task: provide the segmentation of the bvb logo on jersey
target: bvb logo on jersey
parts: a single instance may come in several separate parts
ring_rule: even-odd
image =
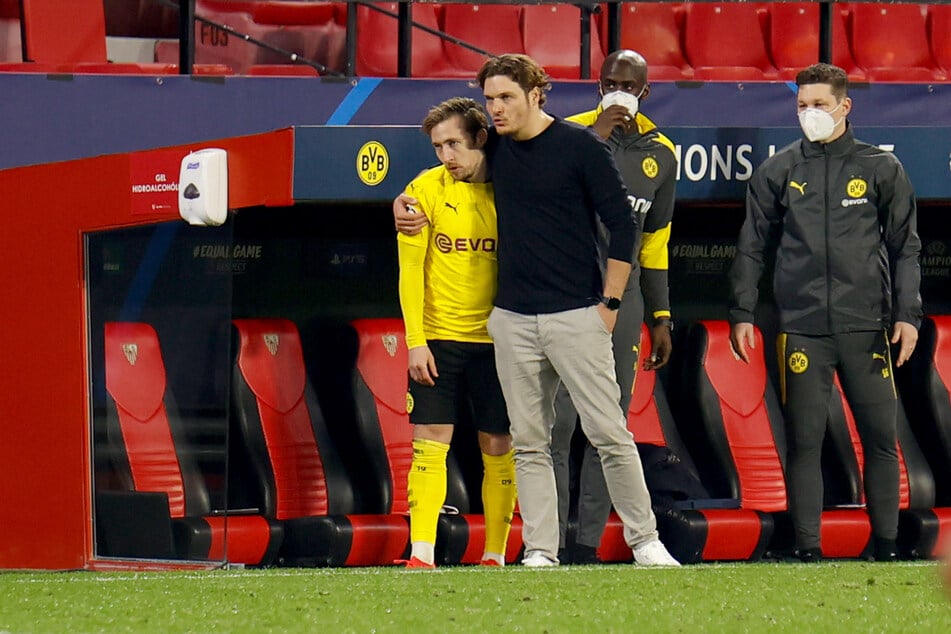
[[[387,175],[389,164],[389,157],[386,149],[379,141],[369,141],[362,146],[358,152],[356,159],[356,167],[358,176],[363,183],[370,186],[375,186],[381,183]]]
[[[654,157],[649,156],[643,159],[642,164],[642,172],[649,178],[654,179],[658,175],[659,169],[658,163]]]
[[[406,397],[406,410],[407,414],[412,414],[414,407],[414,401],[413,397],[411,393],[407,392]]]
[[[850,198],[858,198],[864,195],[867,190],[867,185],[866,181],[860,178],[854,178],[849,181],[847,185],[847,193]]]
[[[808,357],[802,351],[796,351],[789,356],[788,362],[789,370],[795,374],[801,374],[807,370],[809,363]]]

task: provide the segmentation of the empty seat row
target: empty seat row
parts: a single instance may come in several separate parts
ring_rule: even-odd
[[[656,3],[635,2],[622,4],[620,46],[640,50],[651,65],[652,76],[657,79],[740,80],[793,79],[798,70],[819,60],[819,3],[804,2],[700,3]],[[951,68],[951,7],[935,4],[834,3],[832,11],[832,62],[845,69],[852,80],[918,82],[945,81]]]
[[[819,59],[819,2],[625,2],[620,7],[620,46],[640,51],[649,62],[653,80],[753,81],[793,79],[797,71]],[[411,75],[417,77],[472,77],[485,57],[453,41],[457,38],[487,53],[520,52],[536,58],[555,79],[580,78],[580,9],[569,4],[525,5],[413,3],[413,19],[423,27],[448,34],[448,40],[419,28],[413,28]],[[313,67],[291,58],[292,54],[338,73],[344,71],[347,3],[275,0],[196,0],[196,15],[249,36],[277,50],[261,47],[198,19],[195,26],[196,63],[228,66],[234,73],[314,75]],[[857,81],[894,82],[946,82],[951,71],[951,5],[933,4],[842,3],[832,5],[832,60]],[[158,13],[151,3],[123,3],[125,14],[116,5],[86,0],[70,3],[68,12],[48,0],[24,0],[27,62],[106,64],[105,37],[107,26],[114,32],[133,32],[146,19],[168,23],[167,7]],[[357,6],[357,76],[397,76],[397,2]],[[20,51],[19,3],[0,1],[0,62],[22,63]],[[604,10],[592,17],[590,66],[595,76],[606,52],[609,23]],[[161,64],[178,63],[178,40],[160,39],[153,60]],[[102,68],[103,73],[163,73],[163,67],[115,65]],[[254,67],[264,65],[268,71],[251,72]]]
[[[432,31],[441,31],[490,54],[509,52],[526,53],[536,58],[556,78],[580,78],[580,9],[570,5],[497,5],[413,3],[412,17],[415,22]],[[346,3],[300,2],[230,2],[226,0],[196,0],[196,14],[267,44],[340,72],[345,69]],[[397,76],[397,21],[398,3],[357,6],[357,76]],[[411,75],[418,77],[472,77],[485,59],[484,55],[419,28],[413,28]],[[199,20],[195,26],[196,62],[227,64],[241,74],[254,63],[287,61],[287,55],[258,46]],[[166,40],[157,42],[155,60],[172,63],[178,57],[178,41]],[[598,29],[591,26],[591,68],[598,69],[604,57]]]
[[[525,53],[537,60],[554,78],[575,79],[580,78],[580,63],[581,15],[578,7],[567,4],[540,5],[450,4],[413,4],[413,20],[431,29],[442,31],[490,54]],[[360,5],[357,18],[358,38],[356,69],[357,75],[392,76],[397,75],[397,18]],[[419,29],[413,29],[411,73],[413,77],[473,77],[486,59],[484,55]],[[590,66],[596,75],[604,56],[600,34],[592,19]],[[397,3],[382,3],[375,5],[393,15],[397,10]]]
[[[172,390],[167,387],[156,331],[144,324],[106,324],[106,381],[110,399],[108,430],[116,476],[104,480],[121,486],[97,491],[98,534],[106,554],[117,554],[115,543],[129,544],[129,533],[121,523],[123,509],[161,509],[173,528],[167,555],[187,558],[224,557],[238,563],[298,565],[383,565],[405,555],[408,545],[406,479],[412,457],[411,430],[405,408],[406,352],[402,323],[398,318],[353,321],[356,351],[351,384],[353,425],[325,418],[304,363],[300,334],[292,322],[280,319],[234,321],[236,339],[232,391],[232,444],[245,448],[241,457],[232,456],[231,472],[246,472],[244,483],[256,507],[230,517],[225,541],[221,516],[210,508],[208,495],[181,445],[186,435],[176,417]],[[628,426],[640,444],[668,447],[704,484],[712,497],[655,507],[660,535],[673,555],[684,563],[751,560],[790,553],[794,543],[785,479],[786,444],[781,411],[766,370],[761,333],[750,365],[737,362],[729,350],[727,323],[710,321],[692,325],[680,353],[683,359],[677,424],[673,419],[662,382],[652,372],[640,374],[628,414]],[[923,324],[920,351],[904,374],[907,393],[917,404],[910,421],[899,407],[898,446],[901,473],[899,545],[904,556],[930,558],[951,544],[951,413],[948,375],[951,317],[933,317]],[[827,492],[821,523],[824,553],[829,558],[858,558],[867,554],[872,533],[862,494],[863,455],[849,407],[838,389],[829,404],[829,451],[825,461]],[[482,515],[469,513],[473,504],[458,463],[449,457],[447,503],[460,512],[441,516],[436,560],[442,564],[479,563],[484,537]],[[597,553],[603,562],[630,560],[619,519],[612,513]],[[520,520],[515,517],[506,560],[516,561],[521,547]]]
[[[69,4],[68,10],[49,0],[24,0],[23,5],[23,29],[26,39],[21,43],[21,15],[19,2],[0,1],[0,72],[135,74],[163,75],[179,73],[178,40],[162,40],[154,63],[112,63],[106,58],[106,22],[103,11],[103,3],[98,0],[78,0]],[[199,14],[206,13],[243,32],[261,35],[246,27],[259,24],[273,35],[271,45],[292,49],[309,58],[319,58],[336,67],[342,67],[343,27],[332,26],[336,8],[329,3],[276,2],[258,3],[234,3],[217,0],[199,0]],[[230,40],[243,50],[241,55],[227,55],[229,35],[197,21],[196,38],[199,44],[192,73],[203,75],[229,75],[233,74],[315,76],[320,75],[313,66],[293,63],[286,57],[252,45],[232,36]],[[127,4],[141,14],[153,11],[153,2]],[[255,5],[254,22],[250,14],[234,10]],[[330,45],[320,45],[324,33],[331,33]],[[316,36],[307,30],[312,23],[319,26]],[[215,52],[208,55],[206,48]]]
[[[236,348],[232,380],[232,446],[230,471],[240,479],[241,512],[212,509],[203,477],[188,458],[187,437],[174,407],[156,331],[149,324],[112,322],[105,325],[108,448],[96,447],[111,457],[110,475],[97,478],[97,534],[100,555],[200,559],[221,559],[252,565],[384,565],[406,556],[409,546],[406,481],[412,458],[412,432],[405,406],[407,353],[400,320],[361,320],[352,324],[358,340],[351,387],[353,424],[335,423],[353,434],[350,447],[343,451],[332,436],[334,424],[325,418],[305,366],[299,332],[291,321],[280,319],[240,319],[234,321]],[[478,563],[484,548],[484,522],[481,515],[469,513],[471,500],[456,464],[450,453],[447,503],[459,512],[439,519],[437,561],[442,564]],[[130,530],[129,508],[151,509],[140,515],[158,523],[149,530]],[[515,562],[521,549],[520,521],[514,518],[506,558]],[[167,535],[162,548],[155,543],[164,519]]]
[[[767,375],[761,332],[750,365],[737,361],[730,350],[727,322],[710,321],[693,324],[680,350],[681,361],[676,424],[662,384],[652,373],[641,373],[636,381],[627,423],[639,444],[666,446],[701,480],[713,498],[687,501],[679,508],[655,507],[660,534],[671,553],[682,562],[757,559],[765,555],[780,557],[791,555],[794,545],[785,476],[786,446],[784,423],[779,401]],[[897,427],[900,474],[899,550],[903,557],[934,558],[951,546],[951,337],[951,317],[939,316],[927,319],[922,327],[919,351],[899,374],[906,401],[913,404],[907,417],[900,401]],[[822,463],[826,486],[826,506],[820,524],[824,554],[831,558],[857,558],[869,555],[871,534],[862,485],[864,456],[849,405],[837,384],[828,408],[828,449]],[[597,553],[602,561],[627,561],[619,519],[613,513]]]
[[[620,46],[640,51],[649,62],[654,80],[791,80],[799,69],[819,60],[819,4],[810,2],[626,2],[620,6]],[[935,4],[840,3],[832,6],[832,60],[857,81],[945,82],[951,65],[951,7]],[[441,31],[489,53],[522,52],[536,58],[556,79],[580,78],[580,11],[571,5],[500,5],[413,3],[413,20],[429,29]],[[197,13],[337,70],[344,69],[345,3],[260,2],[229,2],[225,0],[197,0]],[[367,6],[358,6],[356,74],[366,76],[397,76],[397,3],[376,3],[388,15]],[[472,77],[485,56],[416,27],[413,31],[411,73],[415,77]],[[196,60],[229,64],[240,73],[255,60],[276,55],[198,24],[196,28]],[[590,65],[595,75],[606,52],[609,27],[606,10],[592,18]],[[168,52],[159,50],[157,61],[167,61]]]
[[[295,64],[292,54],[337,72],[345,69],[346,5],[341,3],[276,1],[258,2],[232,2],[225,0],[196,0],[195,16],[229,27],[238,33],[249,36],[275,50],[260,46],[196,18],[194,32],[195,62],[205,64],[215,63],[228,65],[238,74],[246,74],[256,65],[275,65],[312,67],[305,64]],[[155,62],[176,62],[179,54],[177,40],[160,40],[156,43]],[[292,74],[313,74],[313,71],[289,69]]]

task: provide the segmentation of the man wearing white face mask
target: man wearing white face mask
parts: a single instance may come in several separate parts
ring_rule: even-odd
[[[731,273],[731,343],[738,359],[749,363],[748,349],[754,345],[753,316],[758,297],[757,287],[768,251],[775,251],[774,291],[781,331],[777,342],[782,398],[789,432],[787,468],[788,498],[795,530],[797,555],[804,561],[818,561],[822,557],[819,528],[822,506],[821,449],[834,374],[838,375],[855,417],[865,456],[864,483],[876,561],[897,559],[899,480],[896,441],[896,395],[892,375],[892,346],[896,347],[895,367],[903,364],[914,350],[922,317],[919,259],[921,246],[916,227],[916,203],[913,189],[900,162],[893,154],[855,139],[847,117],[852,108],[846,72],[829,64],[815,64],[797,74],[799,118],[804,138],[780,150],[755,170],[748,187],[745,222],[741,230]]]
[[[639,361],[641,326],[645,319],[645,303],[651,336],[651,356],[640,361],[643,370],[652,371],[667,365],[671,352],[671,316],[668,287],[668,248],[675,195],[677,161],[673,144],[638,108],[650,93],[647,62],[633,50],[619,50],[609,54],[602,65],[598,89],[601,101],[596,109],[568,117],[572,121],[588,126],[608,144],[628,191],[632,209],[642,230],[636,243],[632,262],[636,263],[629,278],[612,337],[617,381],[621,389],[621,409],[627,414]],[[578,510],[578,528],[573,549],[564,552],[565,559],[577,563],[593,563],[611,508],[611,504],[597,452],[590,443],[586,443],[581,467]],[[556,398],[556,419],[552,434],[552,456],[558,484],[560,547],[565,550],[569,507],[569,458],[573,435],[577,426],[577,413],[563,384]],[[606,237],[602,230],[602,243],[606,244]]]

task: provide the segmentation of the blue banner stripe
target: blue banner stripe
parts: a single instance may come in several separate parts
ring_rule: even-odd
[[[369,96],[382,82],[382,78],[365,78],[357,80],[358,82],[341,102],[337,108],[327,120],[327,125],[347,125]]]

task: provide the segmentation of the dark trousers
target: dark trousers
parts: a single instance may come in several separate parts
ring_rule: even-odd
[[[826,431],[833,378],[836,372],[853,413],[865,456],[863,478],[868,512],[874,537],[893,540],[897,537],[899,490],[896,420],[897,400],[887,335],[880,330],[823,336],[810,336],[783,333],[779,337],[777,348],[779,358],[781,390],[788,433],[787,486],[790,510],[795,528],[797,547],[801,549],[820,547],[820,521],[823,493],[820,459],[823,439]]]

